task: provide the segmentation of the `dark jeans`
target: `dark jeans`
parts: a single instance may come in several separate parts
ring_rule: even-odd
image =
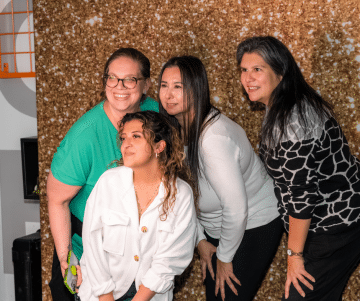
[[[245,231],[244,236],[238,249],[236,252],[232,262],[233,266],[233,271],[235,275],[239,280],[242,286],[240,286],[234,282],[233,283],[238,293],[237,297],[225,282],[225,301],[237,300],[246,301],[253,300],[271,263],[279,245],[283,232],[283,225],[279,217],[266,225],[251,229]],[[222,301],[220,289],[216,298],[215,293],[215,284],[208,270],[205,281],[206,289],[206,301]],[[217,247],[220,241],[210,237],[205,233],[208,241]],[[216,253],[212,258],[212,264],[216,275]]]
[[[314,288],[313,292],[310,290],[299,281],[300,285],[306,294],[305,299],[300,295],[291,283],[288,299],[282,298],[282,300],[291,301],[311,301],[340,301],[342,298],[342,294],[348,280],[352,273],[356,268],[360,260],[360,223],[358,225],[344,232],[336,234],[318,234],[311,235],[307,238],[304,249],[305,270],[315,278],[315,283],[310,282]]]

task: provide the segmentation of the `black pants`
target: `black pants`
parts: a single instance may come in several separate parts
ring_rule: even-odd
[[[293,301],[301,300],[302,301],[340,301],[342,298],[342,294],[348,280],[352,273],[356,268],[360,260],[360,224],[342,233],[330,235],[326,234],[319,234],[310,236],[306,241],[304,249],[305,270],[315,278],[315,283],[310,282],[314,288],[313,292],[310,290],[299,281],[300,285],[306,294],[305,299],[300,295],[291,283],[288,300],[283,296],[282,300]]]
[[[132,300],[133,296],[134,297],[137,292],[135,284],[135,281],[134,281],[129,289],[125,294],[125,295],[114,301],[128,301]]]
[[[52,272],[52,278],[49,284],[51,291],[53,301],[80,301],[80,298],[76,295],[71,294],[67,287],[65,286],[61,271],[60,264],[55,248],[54,251],[53,259]]]
[[[49,284],[51,291],[53,301],[81,301],[79,297],[75,293],[75,295],[71,294],[67,287],[65,286],[61,271],[60,264],[55,248],[54,250],[52,270],[52,278]],[[127,293],[122,297],[115,301],[126,301],[130,300],[135,296],[136,292],[135,282],[133,282]]]
[[[237,300],[238,301],[248,301],[253,300],[269,267],[278,248],[283,231],[283,226],[280,217],[266,225],[245,231],[243,239],[232,261],[234,274],[239,279],[241,286],[233,282],[238,292],[238,296],[236,296],[225,282],[225,301]],[[220,289],[216,298],[215,293],[215,284],[208,270],[205,282],[206,288],[206,301],[215,301],[222,301]],[[208,241],[217,247],[219,243],[219,239],[214,239],[210,237],[205,233]],[[216,275],[216,253],[212,258],[212,264]]]

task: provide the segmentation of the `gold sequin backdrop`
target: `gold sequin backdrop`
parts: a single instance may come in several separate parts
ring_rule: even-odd
[[[53,154],[69,128],[90,106],[90,102],[99,99],[103,66],[110,54],[120,46],[130,46],[140,49],[150,58],[153,85],[148,94],[156,99],[157,77],[162,66],[172,55],[191,54],[202,59],[208,71],[212,102],[224,113],[243,127],[256,150],[263,111],[254,109],[243,96],[235,57],[236,47],[244,38],[256,35],[273,35],[285,43],[294,55],[306,78],[334,107],[353,152],[359,157],[360,125],[360,50],[359,38],[360,32],[360,5],[358,0],[267,0],[260,1],[248,0],[175,1],[169,0],[70,0],[60,1],[34,0],[34,19],[35,23],[38,127],[41,199],[42,266],[43,300],[51,300],[48,284],[50,280],[53,245],[49,227],[45,191],[45,185]],[[268,273],[257,295],[255,300],[279,300],[283,290],[286,274],[285,235]],[[204,289],[201,285],[201,280],[198,260],[196,260],[179,286],[174,300],[205,300]],[[353,273],[344,293],[344,300],[352,301],[360,299],[360,268]]]

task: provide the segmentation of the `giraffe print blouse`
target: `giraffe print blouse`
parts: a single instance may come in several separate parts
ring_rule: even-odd
[[[307,219],[311,218],[310,233],[337,233],[345,230],[350,226],[354,226],[360,223],[360,161],[350,153],[348,143],[338,123],[333,117],[320,119],[313,110],[308,109],[306,113],[308,126],[304,131],[300,126],[297,110],[294,110],[285,136],[277,147],[269,150],[265,142],[260,143],[260,157],[264,162],[268,172],[274,180],[274,188],[278,203],[278,208],[287,231],[289,230],[289,216],[300,219]]]

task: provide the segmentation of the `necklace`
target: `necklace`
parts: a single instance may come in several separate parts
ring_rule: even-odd
[[[160,182],[158,186],[156,188],[154,192],[149,200],[143,208],[141,208],[140,203],[135,185],[134,186],[135,194],[138,208],[139,218],[139,220],[142,214],[144,210],[145,211],[149,205],[156,195],[160,186],[161,182]]]

